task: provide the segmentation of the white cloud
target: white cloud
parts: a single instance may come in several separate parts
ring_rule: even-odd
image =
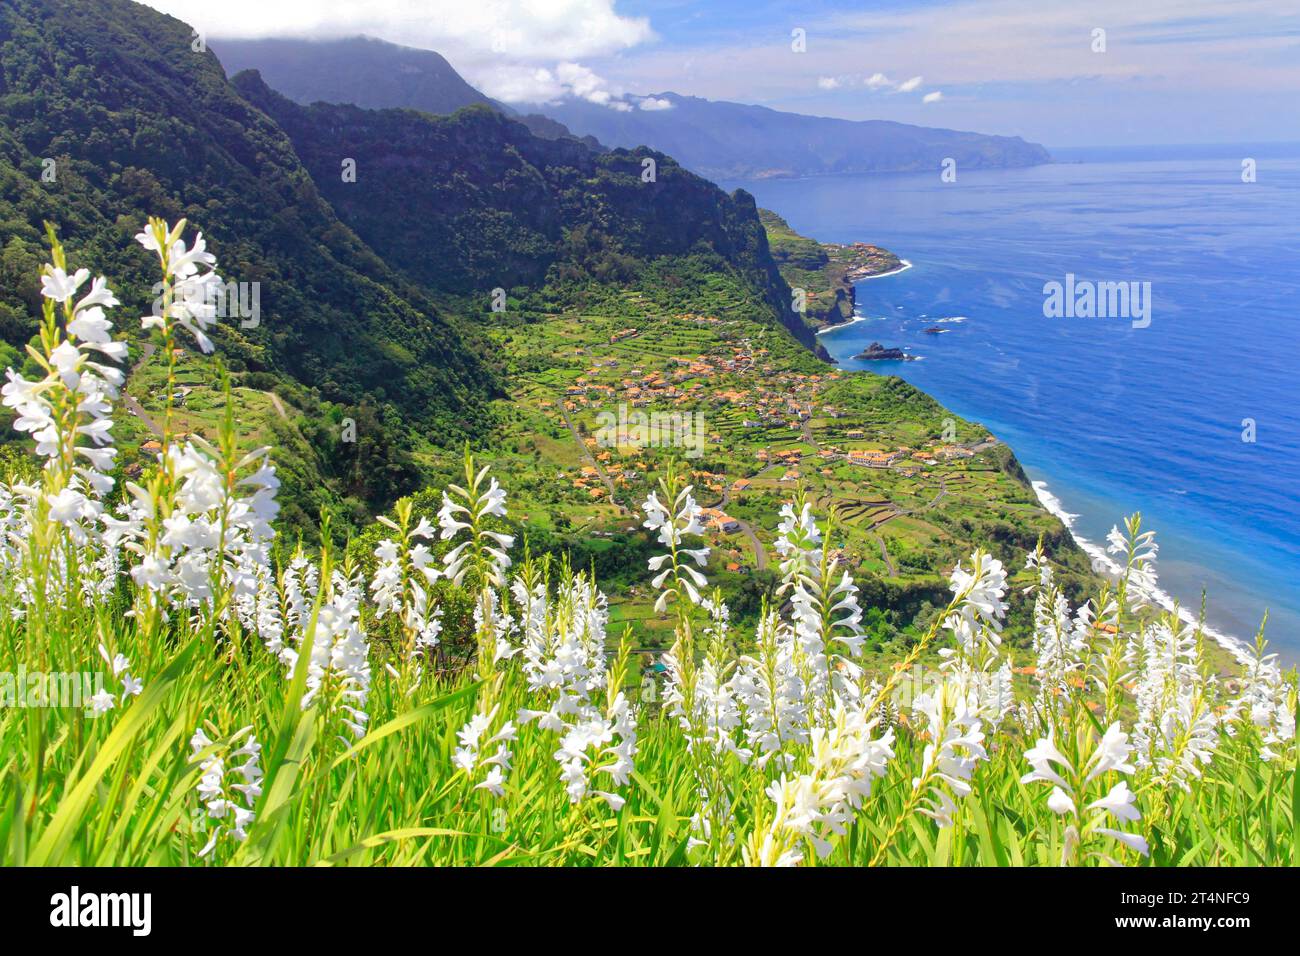
[[[926,104],[941,101],[943,97],[943,93],[940,91],[935,91],[930,93],[925,94],[922,99],[922,103]]]
[[[673,108],[673,103],[669,100],[664,98],[646,97],[640,100],[638,104],[639,109],[646,111],[659,111],[668,110]]]
[[[501,64],[478,77],[478,85],[481,91],[496,99],[507,102],[548,102],[561,99],[567,92],[551,70],[523,65]]]
[[[923,77],[918,75],[901,82],[895,82],[882,72],[876,72],[864,79],[864,85],[868,88],[874,90],[884,89],[902,93],[908,93],[917,89],[923,83]]]
[[[558,81],[572,96],[600,105],[609,105],[614,98],[614,93],[608,88],[605,80],[588,68],[577,63],[565,62],[558,65],[555,72]]]
[[[634,110],[634,104],[626,100],[623,90],[612,86],[602,77],[584,65],[574,62],[561,62],[553,68],[533,67],[518,64],[500,63],[477,78],[482,91],[499,100],[511,103],[552,103],[571,97],[622,112]],[[652,105],[645,105],[650,98],[641,100],[640,108],[650,110],[672,108],[669,100],[654,100]]]
[[[570,95],[620,111],[634,108],[605,79],[577,61],[581,58],[613,55],[655,38],[647,18],[622,16],[615,9],[616,0],[480,0],[468,4],[451,0],[279,0],[221,0],[144,0],[148,5],[186,21],[208,38],[290,37],[324,39],[366,35],[406,46],[439,51],[474,85],[490,96],[506,102],[549,102]]]
[[[837,78],[831,77],[820,77],[817,82],[820,89],[827,90],[833,90],[839,88],[840,82]]]
[[[333,38],[363,34],[410,46],[462,54],[468,51],[536,61],[566,60],[613,54],[654,38],[648,19],[619,15],[614,0],[478,0],[472,4],[448,0],[273,0],[221,0],[145,0],[148,5],[184,20],[209,37],[264,37],[273,36]]]

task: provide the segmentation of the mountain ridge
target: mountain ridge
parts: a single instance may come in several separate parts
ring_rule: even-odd
[[[257,69],[269,86],[293,100],[308,105],[312,102],[350,103],[362,108],[408,108],[434,113],[450,113],[467,106],[479,104],[500,108],[499,104],[466,82],[444,57],[437,52],[392,44],[365,35],[332,40],[306,40],[283,38],[267,38],[247,40],[214,38],[209,45],[231,77],[246,70]]]
[[[622,111],[572,98],[555,103],[506,105],[491,99],[467,83],[440,53],[358,36],[340,40],[212,40],[213,45],[232,73],[257,68],[269,86],[301,105],[323,102],[348,103],[364,108],[408,108],[441,115],[471,105],[488,105],[527,124],[536,135],[554,139],[571,136],[603,148],[647,146],[672,156],[685,167],[709,179],[731,181],[769,177],[936,170],[944,159],[954,159],[960,168],[988,168],[1032,165],[1052,161],[1046,148],[1019,138],[915,125],[886,120],[848,120],[787,112],[763,106],[702,98],[668,91],[635,98],[668,101],[671,109]]]
[[[256,71],[270,88],[300,105],[309,106],[317,102],[352,105],[365,109],[402,108],[443,116],[475,105],[491,107],[526,125],[536,135],[546,139],[579,138],[594,148],[605,148],[593,137],[575,137],[562,123],[538,113],[526,114],[487,96],[463,79],[445,57],[433,50],[408,47],[363,35],[331,40],[300,39],[279,37],[255,39],[216,38],[209,44],[230,77],[245,71]]]
[[[111,269],[128,294],[152,286],[146,258],[121,251],[148,214],[190,218],[208,237],[228,281],[260,282],[264,307],[258,328],[241,329],[221,323],[222,350],[252,369],[277,368],[339,400],[350,402],[398,383],[397,401],[418,419],[438,410],[461,422],[495,386],[480,343],[393,272],[346,228],[322,199],[282,131],[230,87],[214,54],[191,49],[192,30],[180,21],[124,0],[13,0],[0,14],[0,59],[10,80],[3,91],[5,176],[0,188],[4,225],[0,235],[15,258],[39,253],[42,220],[58,222],[73,252]],[[428,357],[418,370],[394,361],[380,343],[399,336],[415,358]],[[26,318],[34,301],[7,288],[2,295],[11,317]],[[38,182],[42,156],[55,160],[54,182]],[[16,333],[6,322],[2,331],[12,342]]]
[[[732,272],[801,343],[821,355],[817,341],[792,309],[790,291],[771,256],[753,197],[741,190],[731,195],[650,149],[599,151],[573,139],[543,139],[512,118],[478,104],[443,117],[409,110],[366,110],[350,105],[318,103],[305,107],[271,89],[255,71],[246,71],[233,78],[237,89],[284,128],[334,210],[373,248],[420,284],[458,297],[521,286],[536,288],[570,275],[616,280],[636,262],[697,255],[709,257],[716,270]],[[344,183],[337,174],[341,148],[357,162],[357,182]],[[395,216],[405,215],[410,226],[399,233],[389,227]]]

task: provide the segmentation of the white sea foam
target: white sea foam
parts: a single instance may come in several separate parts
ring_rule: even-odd
[[[815,333],[818,337],[824,335],[843,329],[847,328],[868,320],[868,316],[855,315],[850,321],[833,325],[819,330]]]
[[[1084,537],[1075,529],[1074,524],[1079,515],[1066,512],[1059,498],[1052,493],[1044,481],[1033,481],[1032,486],[1040,502],[1046,510],[1060,519],[1070,533],[1076,544],[1090,557],[1093,569],[1112,578],[1118,578],[1124,569],[1104,547]],[[1254,660],[1249,645],[1240,638],[1207,625],[1203,625],[1203,632],[1243,664]],[[1140,595],[1149,603],[1170,611],[1177,607],[1180,619],[1195,626],[1198,622],[1197,615],[1187,608],[1178,606],[1173,596],[1158,586]]]
[[[908,260],[904,259],[900,259],[901,265],[899,268],[885,272],[870,276],[862,277],[854,281],[864,281],[882,278],[898,274],[909,269],[914,265]]]

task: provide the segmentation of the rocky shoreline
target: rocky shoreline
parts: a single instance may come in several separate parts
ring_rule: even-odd
[[[855,282],[906,269],[909,264],[885,248],[862,242],[847,244],[824,243],[796,233],[783,218],[769,210],[760,209],[759,214],[765,228],[770,250],[782,276],[792,290],[802,290],[803,322],[817,332],[852,321],[855,315],[856,301]]]

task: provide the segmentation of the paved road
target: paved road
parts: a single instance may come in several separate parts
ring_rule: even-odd
[[[754,552],[756,568],[760,570],[766,569],[768,564],[767,554],[760,540],[749,523],[739,518],[734,518],[740,526],[742,532],[749,540]]]
[[[768,565],[768,558],[764,547],[751,525],[742,519],[732,516],[740,526],[742,532],[749,540],[754,553],[755,565],[758,570],[765,570]],[[713,507],[719,510],[724,510],[731,500],[732,484],[728,483],[724,486],[724,490],[721,498]]]
[[[813,448],[814,452],[820,451],[820,445],[816,440],[811,427],[811,418],[801,421],[803,440]],[[811,407],[807,411],[811,416]]]
[[[929,510],[935,507],[942,498],[946,496],[947,492],[946,485],[946,476],[942,473],[938,476],[940,486],[939,490],[935,497],[927,504],[920,509],[922,511]]]
[[[140,419],[150,432],[157,436],[161,437],[163,433],[162,429],[149,415],[137,401],[123,390],[122,394],[123,404],[129,413]],[[130,370],[130,374],[133,375],[150,359],[157,349],[156,345],[150,342],[142,345],[140,357]]]
[[[278,395],[271,391],[264,391],[264,394],[268,397],[282,420],[288,421],[288,416],[282,401]]]
[[[557,404],[570,430],[578,447],[594,469],[608,491],[610,500],[622,513],[632,514],[618,499],[615,485],[588,447],[570,417],[568,410],[565,406],[563,396],[558,396]]]
[[[873,532],[872,535],[878,543],[882,559],[888,571],[888,576],[893,577],[897,577],[897,570],[888,552],[886,543],[881,536]]]

